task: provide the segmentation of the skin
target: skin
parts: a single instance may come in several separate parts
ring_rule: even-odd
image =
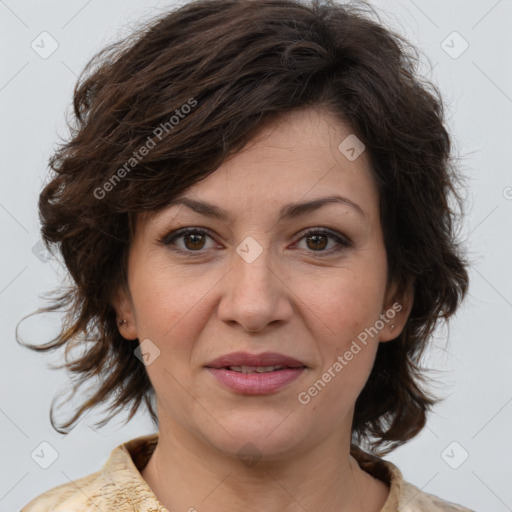
[[[380,224],[378,194],[365,152],[351,162],[337,147],[352,131],[329,112],[317,108],[289,112],[268,125],[240,152],[186,192],[187,197],[211,203],[227,210],[233,218],[228,222],[202,215],[182,205],[173,205],[151,217],[141,217],[128,259],[128,290],[120,290],[113,304],[119,317],[128,321],[118,328],[125,339],[151,340],[161,354],[145,367],[156,392],[161,439],[142,475],[161,503],[170,510],[237,511],[248,508],[267,511],[378,512],[388,497],[389,487],[362,470],[349,453],[354,404],[369,376],[379,343],[390,342],[400,334],[411,308],[411,292],[397,297],[395,284],[387,282],[386,253]],[[274,351],[297,358],[309,367],[298,379],[272,395],[247,396],[225,389],[203,366],[221,355],[240,350],[255,353]],[[366,328],[372,326],[397,301],[403,307],[306,406],[298,402],[299,393],[308,390]],[[294,219],[278,222],[278,212],[284,205],[338,194],[359,205],[365,214],[346,204],[332,203]],[[208,236],[177,238],[174,246],[158,243],[167,234],[184,226],[209,230]],[[308,228],[328,229],[350,240],[350,245],[336,253],[337,241],[329,237],[312,238],[303,234]],[[235,251],[246,237],[253,237],[263,252],[250,264]],[[250,466],[237,453],[250,442],[261,458]],[[190,251],[181,256],[172,247]]]

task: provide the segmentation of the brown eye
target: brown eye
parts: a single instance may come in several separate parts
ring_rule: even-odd
[[[203,230],[190,228],[186,228],[171,233],[161,239],[161,243],[167,246],[174,246],[173,249],[178,252],[191,254],[196,253],[202,254],[204,249],[209,249],[205,246],[208,238],[212,238],[208,233]]]
[[[201,249],[204,244],[204,234],[191,233],[190,234],[186,234],[182,236],[182,237],[185,242],[186,249],[195,250]],[[189,243],[186,242],[189,241]]]
[[[323,256],[342,251],[351,246],[350,240],[339,234],[324,230],[310,230],[304,234],[300,240],[305,240],[306,250],[310,252],[318,253],[317,256]],[[328,248],[329,240],[335,241],[334,246]]]
[[[324,250],[327,245],[327,239],[326,235],[322,234],[314,234],[306,237],[306,240],[311,243],[309,243],[309,248],[316,250]]]

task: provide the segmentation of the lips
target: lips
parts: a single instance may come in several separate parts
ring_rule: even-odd
[[[266,352],[259,354],[252,354],[245,352],[234,352],[215,359],[204,366],[209,368],[220,369],[225,369],[231,367],[266,367],[277,366],[287,368],[306,368],[307,366],[302,362],[294,358],[279,353],[271,352]]]
[[[276,393],[288,386],[305,372],[307,367],[304,363],[292,357],[273,352],[267,352],[259,354],[252,354],[245,352],[234,352],[217,358],[205,365],[207,370],[221,386],[237,394],[250,395],[267,395]]]

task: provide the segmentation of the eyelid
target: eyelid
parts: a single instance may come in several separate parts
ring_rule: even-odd
[[[306,252],[320,258],[327,257],[338,254],[352,247],[353,243],[348,237],[336,231],[331,230],[327,228],[313,227],[300,232],[297,236],[298,238],[296,244],[308,236],[315,235],[324,235],[336,242],[336,246],[330,249],[318,251],[310,250],[303,250]]]
[[[190,226],[177,229],[170,232],[158,239],[159,243],[166,246],[170,246],[177,239],[191,233],[205,234],[206,235],[213,239],[215,238],[211,231],[207,228]],[[178,249],[178,251],[182,252],[186,252],[188,254],[196,253],[200,254],[200,251],[186,251]]]
[[[334,253],[338,253],[352,246],[352,241],[346,236],[338,232],[328,228],[318,227],[309,227],[299,232],[296,236],[297,240],[294,244],[298,243],[303,239],[310,235],[323,235],[329,237],[337,243],[337,247],[332,248],[328,250],[324,250],[318,251],[310,250],[306,252],[318,255],[320,257],[330,255]],[[214,240],[216,238],[208,228],[201,227],[187,226],[188,227],[179,228],[170,232],[158,239],[159,243],[165,246],[171,246],[175,240],[191,233],[198,234],[203,234]],[[179,253],[194,256],[199,256],[203,255],[207,252],[202,250],[194,251],[174,247],[172,250]]]

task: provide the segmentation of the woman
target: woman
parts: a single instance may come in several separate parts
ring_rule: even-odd
[[[63,427],[70,427],[88,410],[109,399],[112,414],[131,405],[130,419],[144,400],[159,432],[117,446],[101,471],[49,491],[31,501],[22,512],[102,510],[266,510],[361,512],[469,511],[405,482],[398,468],[380,457],[419,434],[436,399],[424,389],[420,357],[437,323],[454,315],[468,287],[467,267],[455,241],[451,201],[457,178],[450,161],[450,137],[443,125],[443,109],[437,88],[416,78],[415,56],[404,40],[367,16],[364,9],[324,2],[307,4],[292,0],[209,0],[192,2],[156,20],[133,37],[103,50],[86,68],[74,94],[75,125],[72,137],[49,161],[55,174],[39,198],[45,243],[58,245],[75,286],[58,296],[48,310],[65,307],[70,312],[59,336],[36,351],[84,345],[80,357],[66,364],[85,384],[92,375],[100,377],[97,391]]]

